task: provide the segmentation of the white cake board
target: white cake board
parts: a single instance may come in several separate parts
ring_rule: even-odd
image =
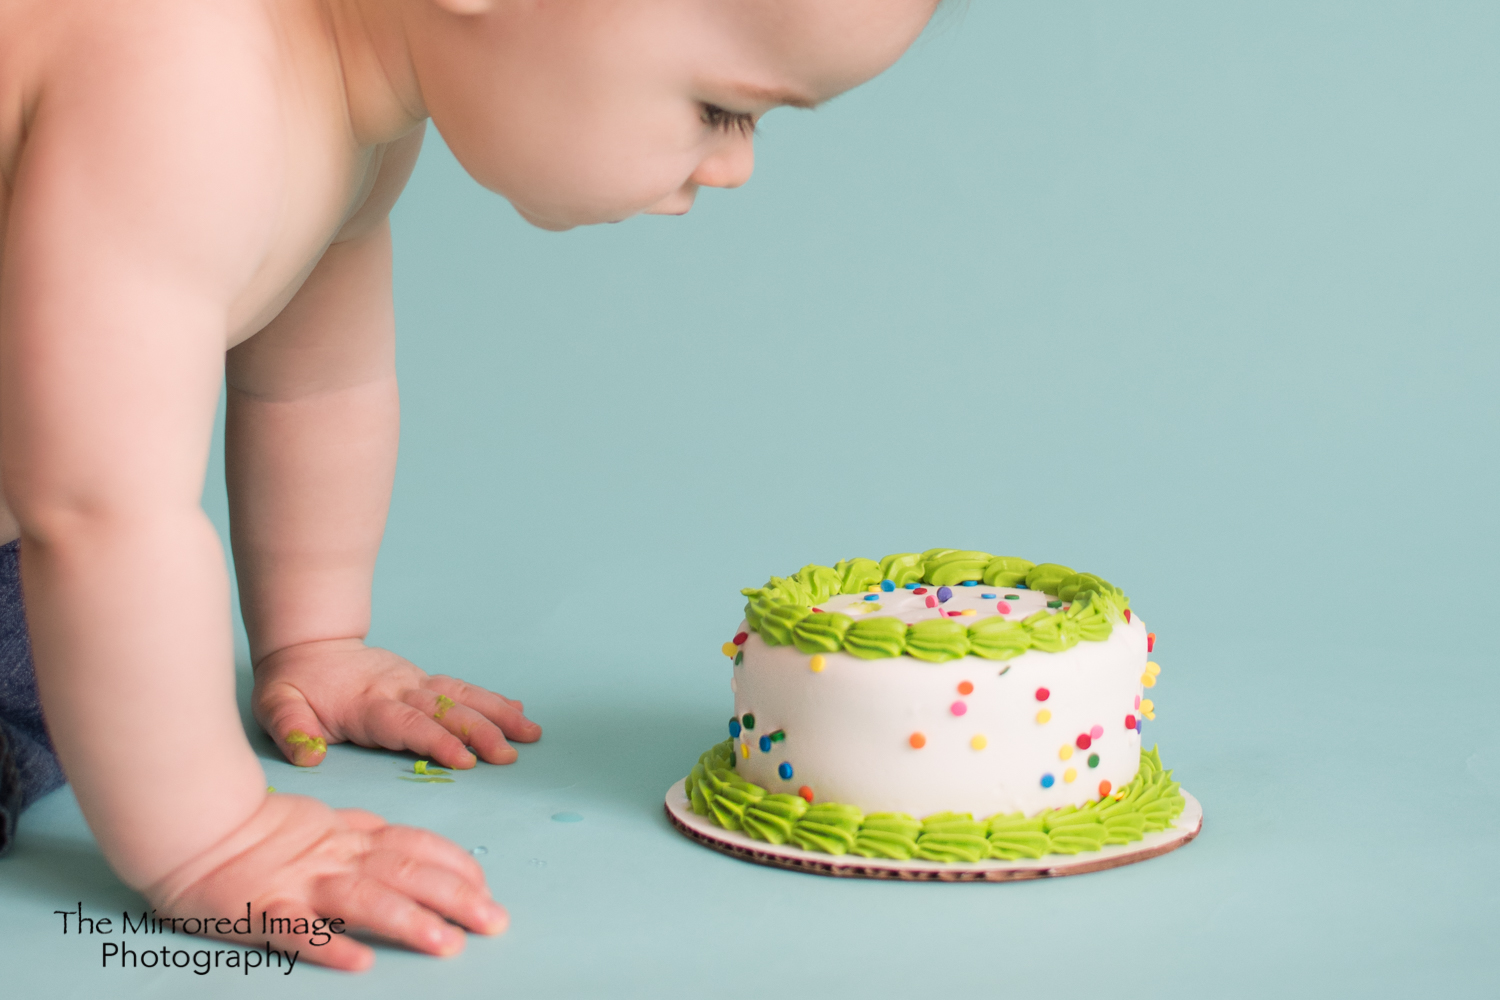
[[[867,859],[853,855],[839,856],[804,850],[791,844],[773,845],[752,838],[741,832],[724,830],[706,818],[693,813],[681,779],[667,791],[665,806],[669,820],[683,834],[714,850],[760,864],[830,876],[918,881],[1009,881],[1088,873],[1138,862],[1170,852],[1192,840],[1201,831],[1203,815],[1199,801],[1183,790],[1184,809],[1168,829],[1146,834],[1142,840],[1126,845],[1107,845],[1102,850],[1076,855],[1048,855],[1039,859],[989,860],[973,863],[948,863],[914,860]]]

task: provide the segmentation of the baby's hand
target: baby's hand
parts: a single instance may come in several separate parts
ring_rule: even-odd
[[[342,933],[315,943],[306,935],[272,934],[262,928],[262,918],[306,918],[309,926],[318,918],[342,918],[345,928],[361,928],[419,951],[446,956],[462,951],[466,935],[449,920],[477,933],[499,934],[509,922],[505,911],[490,898],[482,869],[461,847],[429,831],[387,824],[379,817],[359,809],[335,809],[307,796],[272,794],[250,820],[204,854],[145,891],[162,915],[185,917],[244,915],[247,900],[251,905],[251,935],[209,934],[228,940],[301,952],[300,959],[349,971],[367,969],[374,961],[374,950]]]
[[[351,741],[363,746],[412,751],[450,768],[472,768],[476,762],[470,746],[488,763],[512,763],[518,755],[506,738],[530,743],[540,738],[541,728],[524,717],[522,703],[447,676],[430,675],[396,654],[349,639],[301,644],[277,651],[256,666],[252,704],[256,718],[294,764],[312,766],[322,762],[328,742]]]

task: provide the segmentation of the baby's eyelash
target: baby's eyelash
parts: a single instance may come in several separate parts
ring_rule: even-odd
[[[703,103],[702,120],[712,128],[726,132],[737,131],[743,135],[753,135],[756,131],[756,123],[753,115],[748,113],[732,112],[711,103]]]

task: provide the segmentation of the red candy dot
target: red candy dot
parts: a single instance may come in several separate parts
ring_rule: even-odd
[[[744,632],[740,632],[735,635],[732,641],[736,645],[743,645],[746,641],[748,637],[748,634]]]
[[[1101,799],[1107,796],[1113,788],[1111,784],[1108,780],[1104,780],[1099,783],[1098,789],[1099,795]]]
[[[1074,742],[1079,749],[1088,749],[1092,743],[1090,736],[1086,733],[1079,735]]]
[[[1130,608],[1126,608],[1124,611],[1124,617],[1128,625],[1131,621],[1132,615]]]
[[[1045,702],[1050,696],[1050,691],[1044,687],[1039,687],[1035,693],[1036,700],[1040,702]]]
[[[926,739],[923,733],[917,732],[910,735],[908,742],[911,747],[915,749],[922,749],[926,744]]]
[[[962,700],[956,701],[950,706],[951,713],[955,716],[961,716],[966,714],[967,708],[966,704]]]
[[[812,613],[824,613],[822,608],[813,607],[811,610]]]
[[[810,787],[804,785],[799,788],[797,794],[810,803],[813,801],[814,795]]]
[[[913,590],[913,593],[917,595],[922,595],[928,593],[927,588],[923,587],[918,587]]]
[[[1136,717],[1132,714],[1128,714],[1125,718],[1125,728],[1128,730],[1134,730],[1136,725]]]
[[[1011,608],[1009,604],[1003,601],[1002,601],[997,604],[997,610],[999,614],[1004,615],[1011,613]]]
[[[1156,637],[1155,633],[1148,633],[1148,654],[1154,650],[1154,644]]]
[[[967,696],[972,693],[973,689],[972,683],[968,681],[962,681],[957,687],[958,694]]]

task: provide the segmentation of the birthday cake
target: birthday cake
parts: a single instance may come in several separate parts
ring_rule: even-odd
[[[1120,590],[1097,576],[1061,566],[965,550],[937,549],[805,568],[746,591],[745,620],[722,651],[733,661],[734,712],[727,740],[705,752],[684,783],[693,811],[719,826],[765,842],[835,855],[959,862],[1075,854],[1134,841],[1169,826],[1185,802],[1155,749],[1143,751],[1142,731],[1156,709],[1146,690],[1156,685],[1155,640]]]

